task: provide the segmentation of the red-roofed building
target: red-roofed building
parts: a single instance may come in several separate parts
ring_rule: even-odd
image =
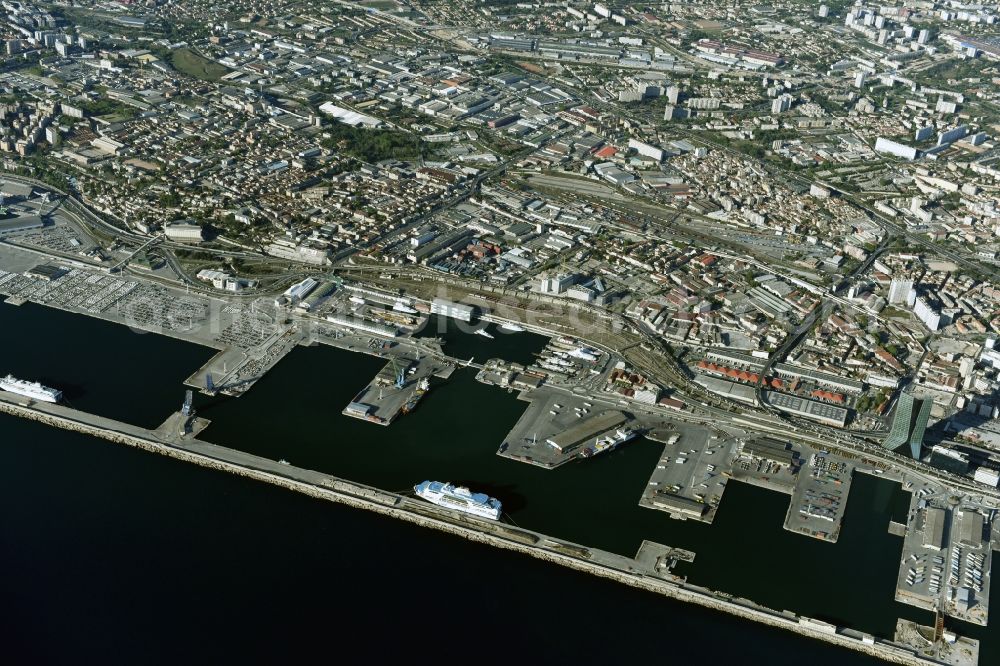
[[[618,149],[613,146],[608,145],[603,147],[596,151],[595,156],[602,159],[608,159],[613,157],[619,152]]]

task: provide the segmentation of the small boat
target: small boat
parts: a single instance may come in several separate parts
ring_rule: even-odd
[[[284,459],[280,459],[278,462],[279,464],[286,465],[290,465],[290,462]]]
[[[474,333],[489,339],[494,339],[494,336],[488,332],[484,329],[477,329]]]
[[[526,330],[518,324],[511,322],[507,322],[509,323],[504,323],[499,326],[499,329],[504,331],[511,332],[523,332]]]

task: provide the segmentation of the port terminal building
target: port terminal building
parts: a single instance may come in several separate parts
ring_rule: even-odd
[[[571,453],[586,442],[623,425],[629,420],[624,413],[617,411],[608,411],[593,416],[576,424],[569,428],[547,439],[548,444],[564,454]]]

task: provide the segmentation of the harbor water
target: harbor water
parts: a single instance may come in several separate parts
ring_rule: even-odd
[[[687,640],[748,658],[747,649],[781,664],[785,654],[831,664],[872,663],[860,655],[756,625],[403,524],[65,432],[5,417],[0,418],[9,464],[3,466],[3,556],[23,598],[32,612],[4,623],[8,628],[26,624],[22,639],[53,625],[100,650],[100,634],[69,622],[85,613],[83,625],[120,622],[135,630],[126,641],[141,653],[153,628],[133,628],[143,613],[203,641],[206,656],[211,649],[204,613],[227,617],[219,631],[250,631],[267,616],[266,632],[299,636],[349,616],[348,635],[374,634],[401,611],[406,625],[396,648],[452,639],[462,631],[441,632],[434,613],[411,611],[441,590],[448,603],[470,603],[481,610],[490,631],[520,632],[531,653],[573,657],[574,646],[542,614],[572,614],[573,628],[600,621],[604,648],[626,644],[639,657],[676,656]],[[242,398],[196,398],[199,414],[213,422],[202,439],[400,492],[427,478],[463,483],[502,499],[508,518],[525,528],[632,556],[643,539],[696,551],[696,561],[679,569],[695,583],[890,638],[897,616],[930,623],[930,614],[892,601],[901,540],[885,529],[907,500],[897,484],[859,474],[854,481],[840,542],[830,545],[782,530],[787,496],[732,482],[713,525],[676,521],[636,504],[660,453],[660,445],[641,439],[605,456],[548,471],[495,456],[495,451],[526,405],[506,391],[476,383],[472,369],[460,369],[447,381],[438,381],[416,410],[387,429],[340,415],[341,410],[385,362],[375,357],[320,346],[296,349]],[[183,379],[213,354],[211,350],[27,303],[19,308],[0,304],[0,340],[9,351],[0,370],[62,388],[73,407],[153,427],[181,405]],[[461,358],[501,355],[500,340],[449,331],[445,348]],[[961,634],[984,639],[981,664],[1000,663],[1000,639],[995,629],[952,623]],[[526,361],[545,344],[539,335],[503,335],[511,360]],[[600,653],[585,641],[575,658],[589,662]],[[273,625],[275,609],[289,607],[295,612]],[[459,612],[474,637],[473,616]],[[720,631],[739,640],[717,641]],[[43,603],[49,594],[63,604]]]
[[[774,665],[857,666],[879,663],[866,656],[511,553],[358,510],[322,502],[278,488],[0,414],[5,461],[0,470],[0,558],[6,576],[0,626],[6,664],[141,664],[298,663],[316,660],[375,664],[422,655],[448,655],[486,664],[531,661],[558,663],[696,663],[710,652],[713,663],[765,663]],[[599,624],[597,641],[585,631]]]

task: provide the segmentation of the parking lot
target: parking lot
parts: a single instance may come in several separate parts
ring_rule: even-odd
[[[708,523],[712,522],[724,492],[732,462],[735,442],[730,439],[725,439],[703,428],[684,428],[673,433],[667,432],[662,434],[666,439],[661,455],[640,500],[640,506],[664,511],[676,518],[701,520]]]
[[[854,466],[846,460],[832,454],[813,450],[799,474],[799,478],[794,488],[785,524],[785,529],[835,543],[839,535],[854,472]]]

